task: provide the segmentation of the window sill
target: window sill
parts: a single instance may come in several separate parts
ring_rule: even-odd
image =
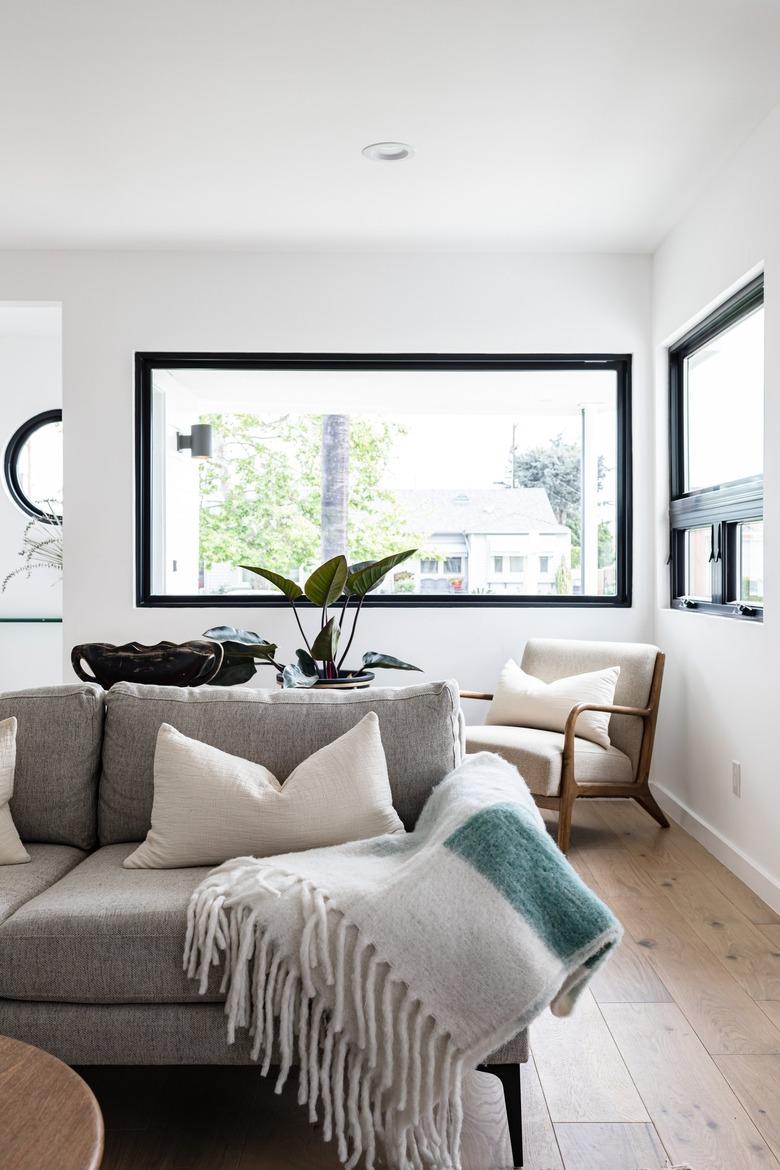
[[[435,608],[439,607],[486,608],[631,608],[631,597],[568,596],[551,595],[529,596],[507,594],[485,595],[462,595],[454,593],[421,594],[371,595],[365,599],[364,608]],[[250,599],[245,595],[151,595],[138,600],[137,608],[170,608],[261,609],[290,607],[283,595]],[[308,607],[308,603],[301,601],[299,607]]]
[[[671,610],[682,613],[701,614],[713,617],[725,618],[732,621],[745,622],[753,624],[763,624],[764,616],[763,607],[754,607],[752,612],[739,612],[735,604],[718,604],[710,602],[697,601],[686,604],[680,599],[674,599],[669,606]]]

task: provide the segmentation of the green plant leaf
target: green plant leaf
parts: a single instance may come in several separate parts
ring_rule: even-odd
[[[312,644],[312,655],[314,659],[325,662],[335,660],[340,634],[340,630],[335,615],[323,626]]]
[[[303,595],[303,591],[299,585],[294,581],[272,571],[260,567],[244,565],[237,566],[262,577],[267,580],[281,591],[288,600],[295,601]]]
[[[324,607],[332,605],[341,594],[347,579],[348,571],[347,560],[342,554],[326,562],[315,570],[307,580],[304,587],[304,592],[307,599],[317,606]]]
[[[238,685],[249,681],[256,673],[254,662],[250,659],[243,658],[235,659],[226,657],[220,670],[216,676],[210,680],[210,685],[219,686],[227,686]]]
[[[380,652],[368,651],[363,655],[362,662],[364,668],[368,669],[383,668],[412,671],[421,671],[421,668],[405,662],[394,657]]]
[[[319,677],[316,673],[312,675],[304,672],[298,664],[290,664],[285,666],[282,675],[283,689],[307,688],[313,686]]]
[[[412,549],[385,557],[361,566],[357,566],[349,575],[346,582],[346,590],[350,595],[359,596],[364,596],[378,586],[390,570],[414,554],[418,550]]]
[[[306,650],[298,649],[296,653],[298,661],[298,667],[306,676],[315,678],[319,677],[318,670],[315,660]]]
[[[262,638],[253,631],[249,631],[229,626],[212,627],[201,636],[219,642],[224,646],[226,660],[231,657],[253,658],[268,661],[272,659],[276,652],[278,646]]]

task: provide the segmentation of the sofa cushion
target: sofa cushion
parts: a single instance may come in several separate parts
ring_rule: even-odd
[[[87,856],[83,851],[70,846],[37,844],[27,845],[30,861],[24,864],[0,867],[0,924],[10,917],[18,908],[50,887]]]
[[[192,688],[154,687],[120,682],[108,691],[99,803],[99,834],[101,845],[141,840],[150,828],[153,793],[153,766],[157,732],[166,722],[184,735],[266,767],[282,781],[305,759],[355,726],[370,710],[377,713],[395,808],[407,828],[412,827],[431,788],[462,760],[463,732],[457,685],[452,682],[438,682],[403,688],[373,688],[348,692],[279,690],[275,691],[211,687]]]
[[[561,781],[564,735],[559,732],[509,726],[485,725],[466,728],[466,751],[471,754],[480,751],[493,751],[516,766],[532,793],[539,796],[559,794]],[[613,745],[605,749],[588,740],[577,738],[575,742],[575,778],[582,782],[617,783],[630,783],[633,778],[632,766],[629,758]]]
[[[92,848],[96,842],[97,785],[103,726],[103,691],[92,683],[0,693],[0,721],[15,715],[17,724],[14,790],[9,806],[21,840],[69,845],[83,849]]]
[[[208,867],[167,870],[125,870],[121,863],[134,846],[126,844],[99,849],[49,889],[24,904],[0,926],[0,997],[7,999],[93,1003],[174,1003],[198,1000],[197,986],[182,971],[187,905],[192,891],[209,871]],[[217,991],[208,998],[219,999]]]

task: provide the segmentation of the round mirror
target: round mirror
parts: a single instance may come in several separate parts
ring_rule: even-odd
[[[29,419],[15,432],[6,449],[4,464],[6,482],[13,500],[26,514],[50,523],[54,515],[61,520],[63,482],[63,436],[62,411],[58,409],[43,412]]]

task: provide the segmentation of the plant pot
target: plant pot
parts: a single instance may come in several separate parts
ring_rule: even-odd
[[[348,672],[331,679],[320,677],[311,688],[291,688],[294,689],[331,689],[340,690],[366,688],[372,683],[375,677],[373,672],[366,671],[358,673],[352,673]],[[277,673],[276,677],[277,683],[281,688],[283,680],[281,674]]]

